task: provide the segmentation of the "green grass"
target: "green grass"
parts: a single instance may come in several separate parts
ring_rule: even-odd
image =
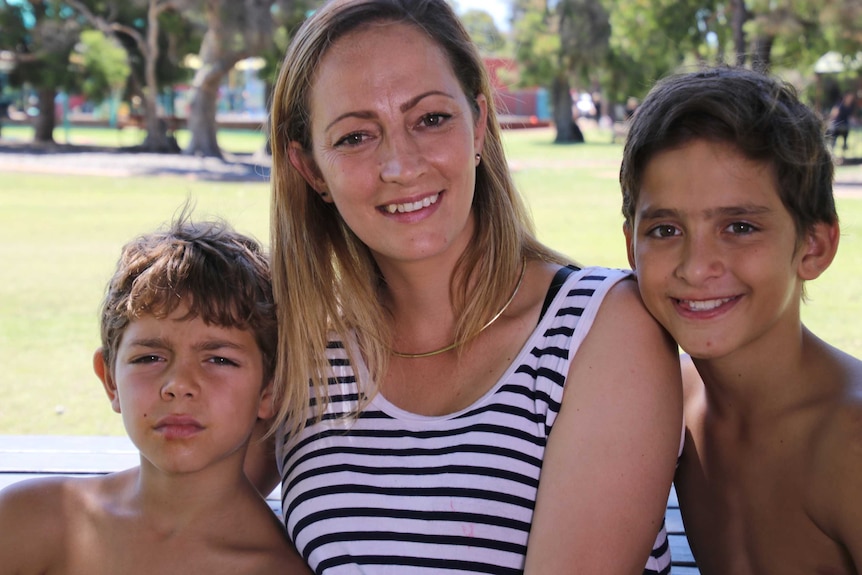
[[[143,143],[147,131],[133,127],[126,127],[122,129],[99,127],[72,127],[68,132],[61,126],[54,129],[54,138],[56,143],[61,144],[124,147],[134,146]],[[225,151],[237,154],[254,153],[261,149],[265,141],[262,132],[251,130],[220,129],[218,133],[218,141],[221,148]],[[33,138],[33,127],[16,125],[2,127],[2,135],[4,139],[22,142],[30,142]],[[174,132],[181,149],[189,144],[191,136],[187,129],[182,129]]]
[[[199,182],[177,177],[116,178],[3,173],[0,191],[0,345],[6,360],[0,374],[0,386],[5,398],[0,404],[0,433],[31,434],[124,434],[120,417],[113,413],[91,368],[91,356],[99,341],[97,317],[101,295],[123,243],[136,235],[162,225],[189,198],[196,204],[195,217],[226,216],[240,230],[268,242],[269,189],[267,184]],[[548,129],[505,133],[506,148],[515,171],[515,178],[534,216],[540,239],[584,264],[626,267],[617,177],[621,148],[604,142],[575,146],[554,146]],[[862,330],[856,318],[862,317],[862,284],[856,276],[862,267],[862,197],[838,199],[842,225],[842,238],[838,258],[824,276],[808,286],[810,302],[803,307],[803,319],[817,334],[858,357],[862,357]],[[243,136],[244,145],[257,149],[262,141]],[[234,153],[244,149],[225,147]]]

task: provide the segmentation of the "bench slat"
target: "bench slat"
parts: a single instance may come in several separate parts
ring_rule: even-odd
[[[133,443],[127,437],[115,436],[68,436],[36,435],[30,436],[0,435],[0,489],[22,480],[55,475],[70,475],[83,476],[101,474],[124,470],[139,464],[139,455]],[[675,490],[671,489],[666,512],[666,523],[672,559],[672,575],[699,575],[684,530]],[[281,520],[280,491],[277,487],[267,498],[267,503]]]

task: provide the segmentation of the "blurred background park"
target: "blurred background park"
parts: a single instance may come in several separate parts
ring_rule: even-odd
[[[321,2],[309,0],[234,1],[230,0],[0,0],[0,348],[6,361],[0,375],[0,434],[123,434],[120,417],[113,413],[90,366],[98,341],[97,308],[123,242],[164,223],[189,199],[195,206],[195,218],[222,217],[268,244],[269,198],[266,120],[267,98],[283,51],[297,25]],[[655,81],[673,71],[722,62],[767,70],[794,84],[806,102],[823,116],[825,125],[842,95],[854,94],[850,136],[835,146],[837,169],[836,197],[842,224],[841,248],[833,266],[809,287],[802,319],[827,341],[862,358],[862,285],[857,276],[862,267],[862,128],[859,123],[862,82],[862,4],[857,0],[498,0],[487,2],[465,0],[453,4],[480,47],[496,89],[508,159],[535,218],[540,239],[583,263],[627,268],[621,225],[618,173],[627,116]]]

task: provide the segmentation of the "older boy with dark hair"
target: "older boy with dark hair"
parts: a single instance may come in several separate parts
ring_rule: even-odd
[[[703,575],[857,574],[862,566],[862,362],[820,340],[801,323],[800,308],[805,282],[817,278],[831,263],[839,242],[839,225],[832,194],[833,163],[820,118],[799,101],[792,87],[764,75],[743,69],[721,68],[669,77],[656,85],[635,113],[626,144],[620,176],[628,253],[647,307],[692,358],[685,368],[685,445],[675,481],[692,552]]]
[[[101,309],[102,346],[94,355],[94,366],[114,410],[121,413],[126,430],[140,452],[140,467],[99,477],[38,479],[14,484],[0,494],[0,574],[54,573],[121,574],[232,574],[309,573],[285,535],[280,522],[243,473],[244,455],[257,420],[273,416],[271,380],[273,375],[277,326],[268,262],[259,244],[218,222],[192,223],[182,215],[169,229],[139,237],[125,246]]]

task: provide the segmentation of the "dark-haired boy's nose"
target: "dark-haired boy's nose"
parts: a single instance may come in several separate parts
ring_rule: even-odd
[[[681,258],[675,272],[677,276],[692,285],[698,285],[704,282],[722,275],[725,269],[725,265],[721,251],[713,238],[698,236],[689,236],[686,240],[685,245],[681,252]]]

